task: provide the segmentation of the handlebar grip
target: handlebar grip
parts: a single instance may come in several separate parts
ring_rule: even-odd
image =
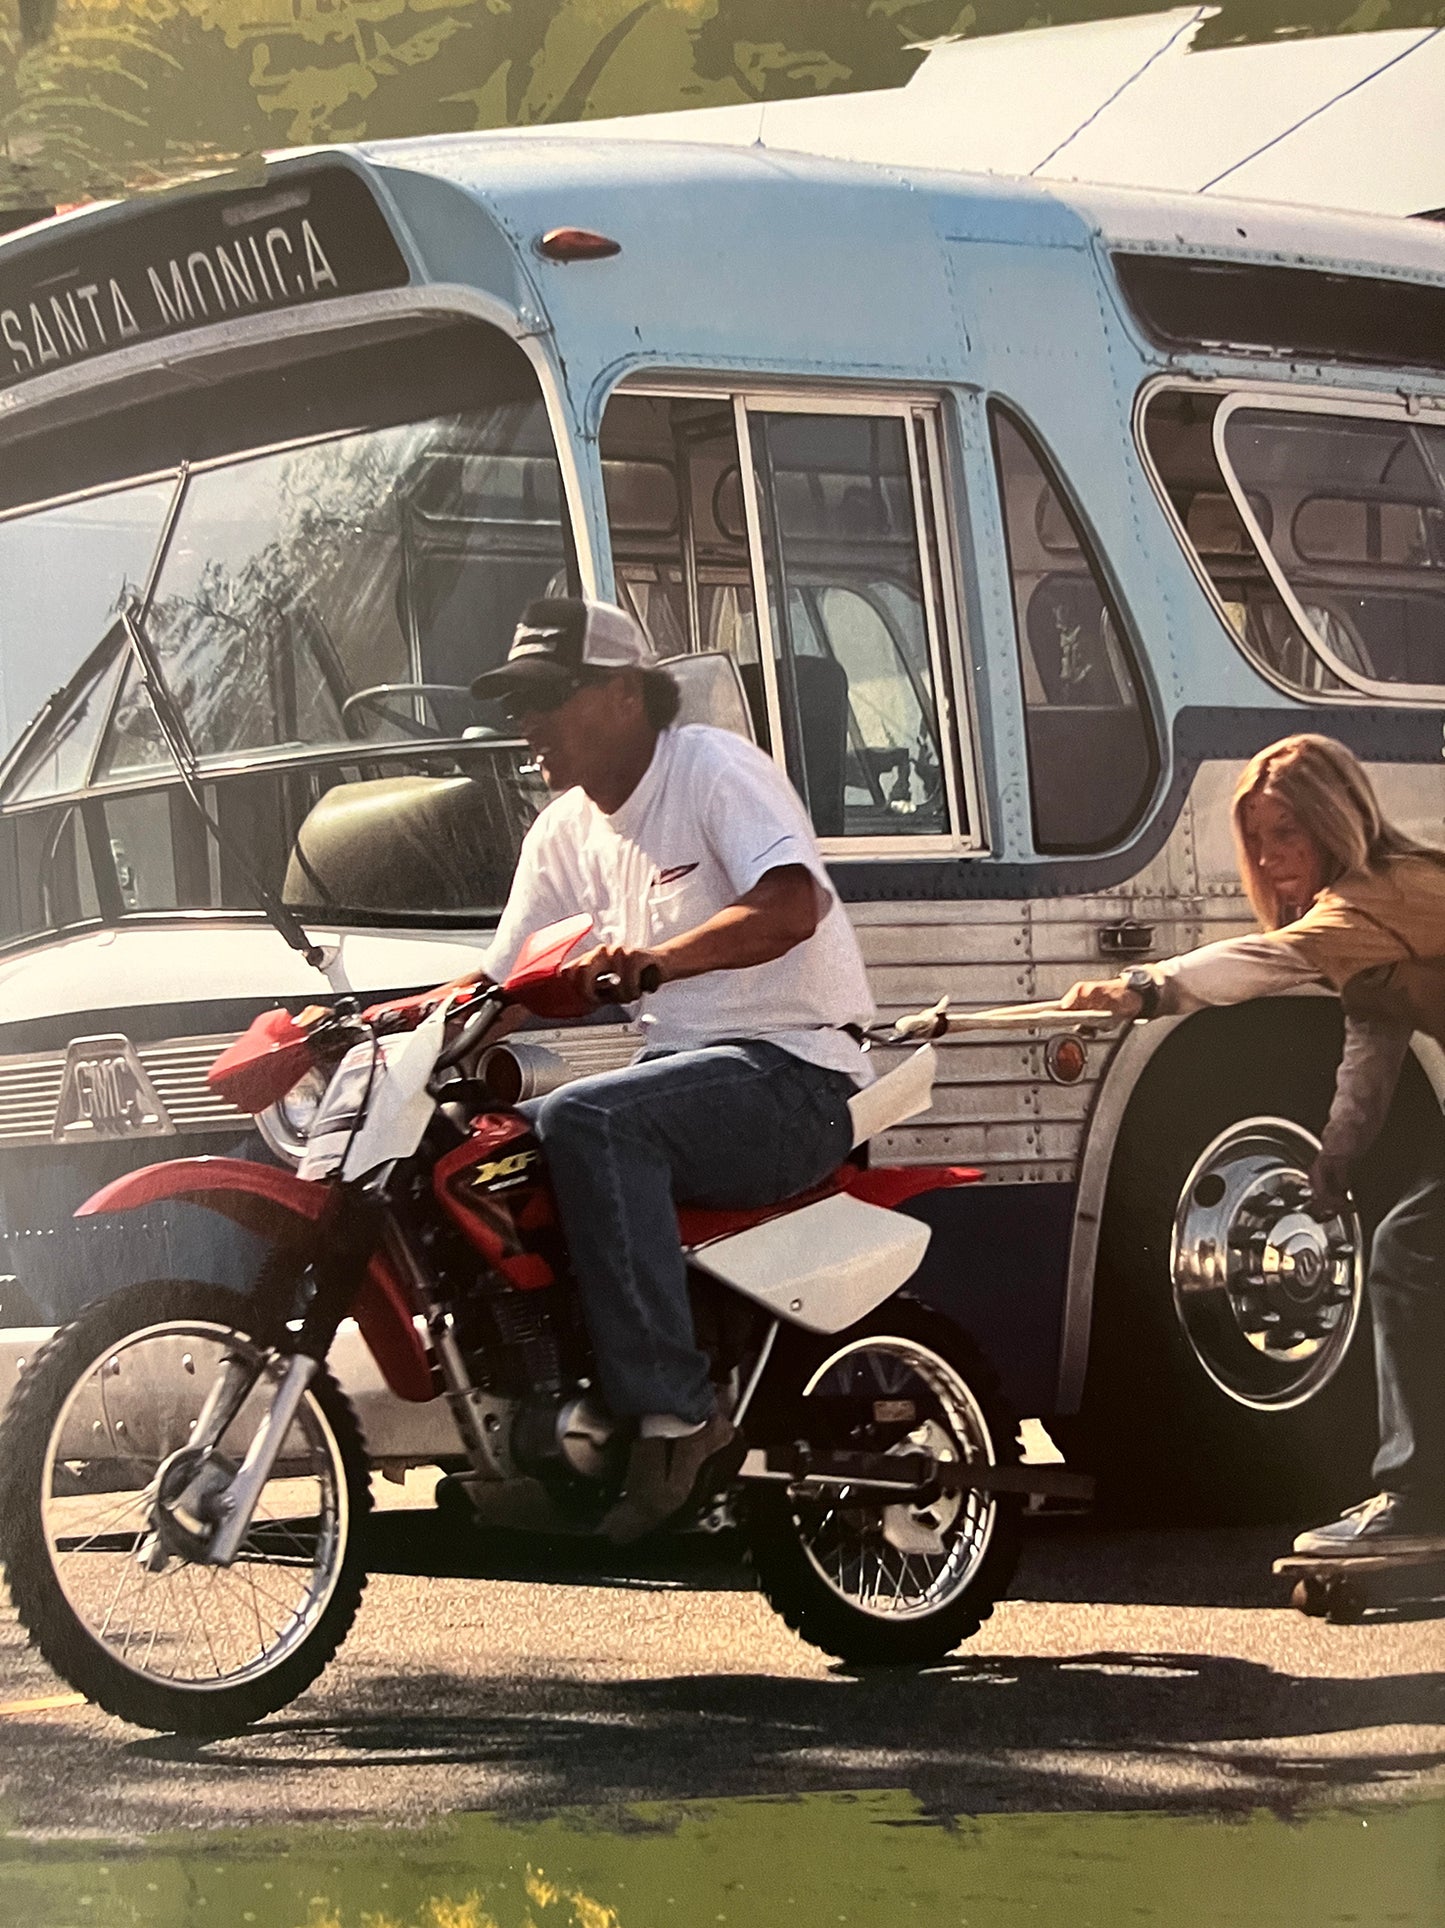
[[[615,973],[601,973],[594,981],[594,993],[602,1001],[620,1001],[623,989],[621,978]],[[643,995],[651,994],[658,989],[662,981],[660,968],[655,964],[648,964],[639,975],[639,992]]]

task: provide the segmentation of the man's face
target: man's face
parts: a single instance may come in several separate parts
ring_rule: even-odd
[[[529,707],[529,698],[520,692],[508,702],[509,713],[536,756],[548,789],[558,793],[577,785],[590,790],[590,778],[608,773],[615,763],[620,746],[635,731],[637,699],[625,674],[583,684],[554,708]]]

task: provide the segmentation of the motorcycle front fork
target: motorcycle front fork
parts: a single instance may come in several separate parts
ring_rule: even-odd
[[[438,1293],[427,1264],[398,1218],[388,1213],[383,1230],[383,1247],[395,1270],[426,1319],[429,1340],[445,1386],[445,1394],[473,1472],[487,1482],[515,1479],[517,1470],[511,1459],[508,1436],[512,1402],[495,1399],[476,1386],[457,1340],[449,1308]]]
[[[220,1518],[208,1545],[207,1564],[227,1566],[236,1558],[249,1530],[257,1506],[306,1391],[320,1369],[319,1360],[299,1352],[287,1360],[277,1392],[256,1433],[235,1478],[219,1496],[215,1505]]]
[[[355,1296],[356,1280],[368,1257],[367,1243],[354,1237],[342,1242],[313,1267],[315,1288],[293,1350],[268,1349],[257,1362],[231,1353],[209,1392],[188,1443],[159,1470],[154,1483],[155,1505],[162,1507],[166,1473],[182,1456],[195,1470],[172,1505],[182,1507],[190,1494],[203,1488],[206,1471],[217,1446],[269,1366],[279,1365],[275,1392],[239,1468],[220,1490],[208,1494],[201,1503],[214,1525],[200,1557],[205,1565],[229,1566],[236,1559],[250,1529],[258,1504],[308,1389],[320,1371],[339,1327]]]

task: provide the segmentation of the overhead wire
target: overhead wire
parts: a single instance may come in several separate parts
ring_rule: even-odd
[[[1030,177],[1036,175],[1097,120],[1162,57],[1169,52],[1181,37],[1196,30],[1212,9],[1206,5],[1202,5],[1171,34],[1167,40],[1153,51],[1137,70],[1120,83],[1107,98],[1100,103],[1062,140],[1057,143],[1029,172]]]
[[[1368,85],[1440,36],[1445,27],[1436,27],[1365,75],[1340,90],[1324,102],[1205,182],[1196,192],[1205,193],[1229,176],[1291,137],[1302,128],[1328,111],[1339,102]]]

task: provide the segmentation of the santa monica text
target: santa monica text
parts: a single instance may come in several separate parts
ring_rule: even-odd
[[[149,264],[124,276],[102,275],[60,293],[37,289],[32,298],[0,309],[0,330],[15,375],[32,374],[140,339],[263,308],[289,305],[339,291],[338,279],[310,220],[302,219],[295,233],[280,225],[170,257],[161,265]]]

